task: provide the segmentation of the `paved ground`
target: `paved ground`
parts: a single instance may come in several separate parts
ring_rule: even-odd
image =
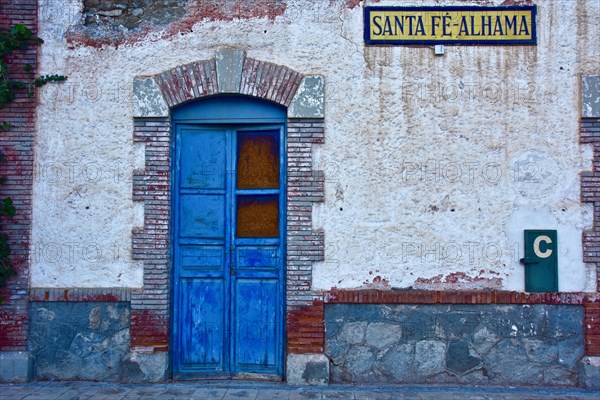
[[[184,400],[300,400],[315,399],[368,400],[540,400],[544,399],[563,400],[600,400],[600,391],[590,391],[575,389],[492,388],[453,387],[437,386],[330,386],[322,388],[310,387],[293,387],[278,383],[230,382],[200,381],[201,382],[158,384],[154,385],[114,384],[82,382],[50,383],[46,382],[16,385],[10,384],[0,384],[0,400],[117,400]]]

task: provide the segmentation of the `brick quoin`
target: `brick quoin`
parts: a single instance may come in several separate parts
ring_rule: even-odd
[[[160,352],[168,350],[169,334],[169,275],[170,255],[169,250],[170,194],[170,123],[168,118],[147,118],[134,120],[134,142],[145,144],[145,167],[143,171],[135,171],[133,177],[133,200],[144,203],[144,226],[134,229],[132,237],[132,258],[144,262],[143,282],[143,289],[132,291],[131,296],[131,324],[130,331],[132,348],[144,348],[150,351]]]
[[[5,300],[0,306],[0,351],[27,351],[29,273],[29,257],[32,205],[33,163],[33,144],[35,124],[36,102],[35,97],[27,97],[27,90],[17,90],[14,100],[10,104],[0,110],[0,122],[9,122],[12,127],[7,131],[0,131],[0,148],[7,158],[0,166],[0,176],[5,177],[5,183],[0,186],[0,198],[11,197],[16,210],[15,218],[2,220],[3,232],[8,235],[12,255],[11,259],[18,274],[9,279],[6,286],[0,290],[0,294]],[[37,14],[38,2],[33,0],[0,0],[0,26],[4,29],[18,23],[25,24],[36,36],[37,32]],[[24,72],[23,65],[30,64],[36,69],[38,58],[37,45],[32,45],[23,51],[15,51],[14,58],[6,60],[12,80],[30,81],[34,74]]]
[[[320,300],[314,300],[310,306],[295,306],[288,309],[287,318],[287,338],[288,353],[292,354],[315,353],[323,353],[325,332],[324,321],[324,302]]]
[[[312,275],[312,263],[324,260],[324,233],[319,231],[312,231],[312,204],[323,201],[324,193],[324,173],[312,169],[312,153],[314,144],[324,143],[324,121],[320,119],[290,119],[288,123],[288,140],[287,157],[288,161],[287,212],[287,311],[286,326],[288,354],[320,353],[324,352],[324,303],[320,300],[315,300],[315,294],[311,291]]]
[[[584,232],[582,237],[583,247],[583,258],[584,262],[594,264],[596,267],[597,276],[596,291],[600,291],[600,118],[582,118],[580,122],[580,142],[583,144],[591,144],[593,147],[593,166],[592,171],[585,171],[581,173],[581,201],[593,204],[594,211],[593,224],[592,230]],[[585,303],[585,312],[584,329],[585,335],[586,355],[591,356],[600,356],[600,304],[596,303]]]
[[[584,325],[585,337],[586,355],[591,356],[600,356],[600,303],[585,303],[585,312]]]
[[[583,118],[580,122],[580,143],[585,144],[591,144],[593,147],[593,167],[592,171],[585,171],[581,173],[581,201],[584,203],[592,203],[594,210],[594,217],[592,230],[583,233],[583,261],[587,263],[595,264],[597,273],[596,291],[600,290],[600,118]]]
[[[134,348],[142,347],[151,349],[153,351],[168,351],[169,321],[167,315],[159,310],[134,310],[131,314],[131,346]]]

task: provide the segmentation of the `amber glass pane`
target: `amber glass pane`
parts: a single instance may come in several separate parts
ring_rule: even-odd
[[[279,205],[278,196],[237,196],[237,237],[244,238],[267,237],[279,237]]]
[[[241,132],[238,136],[237,182],[237,189],[279,188],[279,138],[278,131],[262,131],[260,132]]]

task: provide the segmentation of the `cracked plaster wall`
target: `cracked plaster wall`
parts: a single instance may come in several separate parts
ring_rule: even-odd
[[[369,287],[473,288],[524,289],[523,269],[517,261],[522,255],[522,230],[536,228],[558,229],[560,291],[594,291],[596,281],[594,268],[582,264],[581,232],[591,226],[591,210],[579,200],[579,171],[591,169],[591,150],[578,144],[580,75],[598,71],[600,34],[592,28],[600,5],[594,1],[538,1],[538,46],[447,46],[445,55],[437,58],[428,47],[364,47],[363,42],[362,8],[346,1],[312,2],[290,0],[280,3],[276,14],[256,13],[247,18],[198,18],[179,31],[170,26],[142,32],[131,31],[114,43],[79,39],[71,34],[83,27],[82,3],[66,1],[40,2],[41,73],[59,73],[69,76],[67,83],[41,88],[37,127],[33,217],[32,287],[141,287],[142,267],[130,259],[131,229],[142,224],[143,210],[131,200],[131,174],[143,165],[143,148],[132,143],[132,78],[151,75],[184,63],[212,58],[217,48],[230,47],[245,49],[249,57],[284,65],[302,72],[326,77],[326,143],[316,150],[315,167],[326,171],[325,202],[314,210],[314,225],[326,233],[326,260],[313,268],[314,289]],[[435,0],[414,0],[401,5],[439,5]],[[478,5],[482,2],[455,0],[444,5]],[[486,5],[499,5],[503,1],[489,0]],[[391,1],[381,1],[377,5],[398,5]]]

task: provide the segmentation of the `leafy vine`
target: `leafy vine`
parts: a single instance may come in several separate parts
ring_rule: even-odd
[[[28,46],[42,44],[43,40],[35,36],[31,30],[22,24],[16,24],[7,29],[0,29],[0,109],[5,107],[13,100],[16,91],[25,89],[30,97],[34,95],[34,87],[39,87],[51,82],[57,82],[66,80],[66,76],[58,75],[47,75],[34,78],[29,82],[11,79],[7,61],[15,51],[26,50]],[[8,236],[4,233],[0,233],[0,288],[4,286],[8,278],[16,273],[10,259],[11,250]],[[11,198],[8,197],[0,200],[0,224],[6,217],[10,218],[14,216],[16,211]],[[11,130],[11,124],[0,120],[0,131]],[[29,64],[25,64],[22,69],[27,73],[33,73],[33,67]],[[0,162],[6,162],[4,154],[0,149]],[[4,179],[0,176],[0,184],[4,184]],[[0,296],[0,303],[4,300]],[[2,225],[0,225],[0,231],[2,231]]]

